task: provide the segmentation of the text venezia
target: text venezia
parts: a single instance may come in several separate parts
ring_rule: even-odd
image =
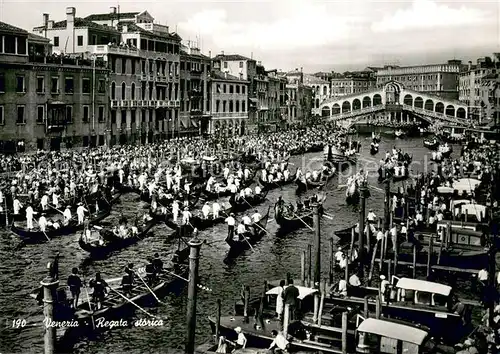
[[[163,320],[153,319],[139,319],[131,321],[122,319],[118,320],[107,320],[104,318],[98,318],[94,320],[94,324],[96,328],[108,328],[110,329],[118,327],[128,327],[132,326],[139,327],[157,327],[164,326]],[[52,328],[77,327],[80,325],[78,321],[73,320],[65,321],[55,321],[49,318],[45,318],[43,321],[44,326],[47,328]]]

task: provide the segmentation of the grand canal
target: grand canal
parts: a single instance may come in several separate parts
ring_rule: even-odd
[[[47,244],[19,247],[19,241],[15,235],[2,231],[0,237],[0,317],[4,320],[0,336],[0,353],[43,353],[43,333],[41,309],[37,308],[34,300],[28,296],[31,290],[36,287],[46,274],[46,264],[57,251],[61,251],[60,278],[64,282],[72,267],[79,267],[84,276],[90,279],[98,270],[106,277],[120,276],[126,263],[144,264],[147,257],[157,252],[166,257],[176,248],[176,243],[164,243],[164,237],[172,231],[162,224],[154,228],[154,236],[146,239],[131,247],[111,255],[104,261],[89,261],[77,243],[77,235],[56,238]],[[268,229],[273,236],[266,236],[260,243],[230,264],[223,263],[228,247],[222,242],[227,232],[224,224],[199,234],[201,238],[212,244],[202,246],[200,266],[200,282],[213,291],[199,291],[197,333],[197,342],[202,343],[210,337],[207,316],[215,313],[216,299],[222,299],[223,313],[230,312],[235,299],[239,296],[241,285],[250,285],[255,293],[259,291],[264,280],[283,278],[288,271],[297,278],[300,273],[300,254],[312,240],[312,232],[303,229],[283,237],[274,236],[278,226],[273,222],[269,222]],[[167,304],[150,310],[165,320],[164,326],[119,328],[104,332],[100,341],[85,340],[76,344],[75,353],[164,353],[169,348],[183,346],[185,335],[186,291],[176,295],[170,295],[164,300]],[[331,181],[326,189],[328,198],[324,209],[334,216],[333,220],[322,219],[323,269],[328,265],[328,253],[327,240],[333,236],[333,231],[347,227],[358,220],[358,210],[345,205],[345,189],[337,188],[348,178],[347,173]],[[426,167],[431,168],[428,158],[430,152],[422,146],[422,139],[393,140],[385,138],[380,145],[380,153],[374,157],[369,154],[369,139],[362,139],[363,146],[357,168],[364,167],[369,170],[374,170],[381,155],[395,145],[413,155],[413,174]],[[143,210],[144,204],[137,201],[137,196],[129,194],[121,197],[121,203],[114,206],[111,221],[122,213],[131,217]],[[295,202],[295,184],[282,189],[275,189],[268,194],[268,202],[257,208],[263,215],[281,194],[286,201]],[[293,166],[319,168],[322,158],[322,152],[291,158]],[[383,216],[383,193],[372,188],[371,196],[367,201],[367,208],[372,208],[379,216]],[[31,326],[23,329],[12,329],[12,319],[25,318]],[[379,187],[375,170],[369,176],[370,185]],[[144,314],[136,312],[137,318],[147,318]]]

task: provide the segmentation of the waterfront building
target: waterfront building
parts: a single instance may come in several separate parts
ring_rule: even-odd
[[[110,104],[110,113],[107,117],[106,141],[110,145],[142,142],[146,143],[180,135],[179,113],[180,107],[180,51],[181,39],[179,35],[169,31],[169,27],[154,23],[154,18],[147,12],[118,14],[115,7],[107,14],[93,14],[83,18],[76,17],[76,9],[70,6],[66,11],[67,20],[56,22],[50,20],[49,14],[44,14],[44,22],[42,26],[34,28],[35,32],[51,40],[55,49],[68,53],[82,53],[90,58],[102,59],[110,70],[108,85]]]
[[[268,98],[269,102],[269,111],[268,115],[267,128],[268,131],[275,131],[282,128],[286,123],[286,108],[287,110],[286,101],[286,85],[287,81],[285,77],[279,75],[277,70],[275,69],[266,72],[269,82]]]
[[[210,108],[209,84],[209,79],[211,68],[211,61],[209,57],[202,54],[195,44],[191,43],[181,47],[180,66],[180,98],[181,102],[180,113],[180,121],[183,129],[191,135],[205,134],[209,133],[209,123],[211,115]]]
[[[460,71],[465,67],[460,60],[448,60],[448,62],[443,64],[434,64],[402,67],[394,65],[387,65],[382,68],[377,70],[376,75],[376,82],[377,88],[382,88],[387,83],[393,81],[401,82],[406,88],[416,91],[442,97],[446,99],[458,99],[459,77]]]
[[[459,100],[468,105],[470,118],[477,120],[481,120],[486,118],[491,117],[491,110],[492,106],[491,101],[494,97],[490,97],[492,77],[494,79],[500,67],[500,62],[489,57],[478,58],[474,66],[470,60],[467,66],[460,72],[459,85]]]
[[[210,74],[209,83],[209,92],[211,112],[211,119],[209,122],[208,132],[216,136],[230,136],[244,134],[246,131],[249,119],[249,108],[248,104],[249,84],[248,80],[232,75],[227,72],[223,72],[217,69],[213,69]]]
[[[68,56],[52,53],[52,47],[49,39],[31,33],[0,21],[0,150],[6,152],[42,149],[58,150],[65,147],[78,147],[105,145],[104,135],[109,106],[108,101],[108,92],[106,83],[108,71],[101,60],[89,60],[81,55]]]
[[[286,117],[287,125],[294,124],[299,124],[307,121],[311,118],[313,94],[312,87],[304,86],[304,75],[302,70],[296,69],[287,73],[286,74],[287,81],[286,88],[287,92],[286,97],[287,112]]]
[[[373,70],[367,68],[366,70],[353,72],[337,73],[333,72],[330,78],[330,97],[335,98],[370,91],[376,88],[376,81]]]
[[[321,113],[319,109],[320,103],[327,99],[331,97],[330,86],[330,82],[320,77],[314,75],[304,74],[304,85],[311,88],[313,96],[312,111],[312,115],[320,115]]]

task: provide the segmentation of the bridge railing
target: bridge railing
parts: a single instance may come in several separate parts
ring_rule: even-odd
[[[382,110],[386,107],[382,104],[374,106],[373,106],[362,108],[363,109],[351,110],[350,112],[344,113],[333,114],[330,116],[332,121],[344,120],[347,119],[360,115],[374,112]]]
[[[416,107],[408,105],[403,105],[403,109],[410,110],[412,110],[418,113],[419,113],[436,118],[449,121],[450,122],[461,125],[468,125],[468,124],[467,120],[448,115],[447,114],[433,111],[427,110],[423,108]]]

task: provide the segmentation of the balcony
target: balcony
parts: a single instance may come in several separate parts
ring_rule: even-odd
[[[167,107],[169,102],[168,101],[160,100],[158,101],[157,102],[157,108],[165,108]]]
[[[123,100],[119,101],[119,106],[123,108],[125,108],[129,107],[129,101],[127,100]]]
[[[141,81],[147,81],[148,79],[147,75],[145,74],[141,74],[140,77]]]
[[[190,90],[189,93],[190,98],[201,97],[202,97],[203,93],[201,90],[197,89],[192,89],[194,90]]]
[[[190,114],[193,116],[203,115],[201,114],[203,113],[201,109],[191,109]]]
[[[151,108],[155,108],[157,104],[157,101],[151,100],[149,101],[148,102],[148,106]]]
[[[212,112],[212,118],[215,119],[238,118],[248,118],[248,113],[246,112]]]
[[[136,100],[131,100],[130,105],[130,107],[136,107],[138,106],[138,102],[141,102]]]
[[[117,108],[118,106],[118,100],[111,100],[111,108]]]
[[[90,45],[86,48],[93,54],[99,55],[118,54],[130,56],[134,56],[139,57],[140,53],[137,48],[133,48],[125,47],[114,45]]]
[[[178,101],[174,101],[174,106],[176,107],[180,107],[180,101],[176,100]]]

